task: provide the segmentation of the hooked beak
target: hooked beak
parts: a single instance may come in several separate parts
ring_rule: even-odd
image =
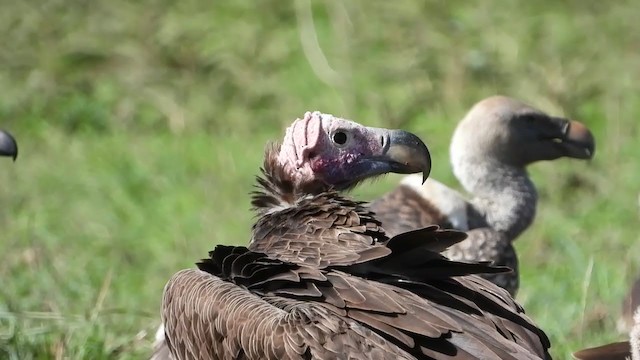
[[[566,121],[564,127],[562,136],[558,140],[561,145],[566,151],[566,156],[581,159],[592,159],[595,153],[595,140],[589,129],[583,124],[577,121]]]
[[[13,136],[8,132],[0,129],[0,156],[7,156],[12,157],[15,162],[18,154],[18,148],[17,143]]]
[[[417,136],[409,132],[401,130],[388,130],[378,129],[385,132],[381,134],[382,148],[382,152],[380,155],[371,157],[366,159],[376,165],[374,168],[378,168],[380,173],[385,172],[391,172],[400,174],[423,173],[423,183],[428,178],[431,168],[431,159],[429,150],[422,140]]]

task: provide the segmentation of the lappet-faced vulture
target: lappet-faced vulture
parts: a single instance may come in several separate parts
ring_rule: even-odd
[[[450,248],[445,254],[452,259],[472,261],[489,261],[512,268],[512,273],[482,275],[515,295],[519,287],[518,260],[512,242],[530,226],[535,217],[537,198],[536,189],[525,168],[530,164],[542,160],[553,160],[564,157],[589,160],[594,155],[595,142],[591,133],[582,123],[561,117],[552,116],[517,100],[502,96],[493,96],[476,103],[456,128],[450,146],[450,159],[454,174],[472,198],[468,200],[457,192],[431,178],[423,184],[420,177],[413,175],[406,176],[398,187],[372,203],[371,207],[389,235],[393,235],[433,224],[446,228],[468,231],[468,238]]]
[[[262,176],[258,178],[253,203],[259,217],[253,228],[250,246],[217,246],[195,269],[183,270],[175,274],[166,285],[163,297],[162,315],[167,343],[174,359],[548,359],[549,338],[525,315],[523,310],[506,291],[475,274],[505,270],[485,263],[466,263],[449,260],[440,254],[443,249],[464,239],[464,233],[430,227],[401,234],[390,239],[366,205],[341,195],[341,191],[352,188],[361,181],[387,172],[428,174],[430,167],[429,151],[421,140],[409,132],[365,127],[356,123],[313,111],[289,126],[282,144],[267,146]]]

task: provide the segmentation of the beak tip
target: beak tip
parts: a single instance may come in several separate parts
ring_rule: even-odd
[[[589,129],[582,123],[578,121],[573,120],[569,122],[569,127],[566,136],[566,140],[570,142],[573,146],[582,149],[576,153],[577,149],[573,149],[574,157],[585,159],[593,159],[595,152],[595,138]]]

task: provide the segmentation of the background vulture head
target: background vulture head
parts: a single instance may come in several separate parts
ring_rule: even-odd
[[[305,113],[304,117],[295,121],[287,130],[278,155],[278,163],[297,185],[315,184],[327,189],[345,190],[354,186],[362,180],[390,172],[404,174],[422,172],[424,180],[428,177],[431,167],[431,160],[429,150],[422,140],[415,135],[406,131],[367,127],[351,121],[315,111]]]
[[[588,128],[582,123],[561,117],[551,116],[518,100],[502,96],[493,96],[477,103],[460,123],[454,134],[451,145],[452,158],[462,158],[471,159],[475,156],[480,156],[485,159],[496,159],[501,162],[515,166],[522,167],[539,160],[552,160],[564,157],[583,159],[591,159],[595,152],[595,140]]]

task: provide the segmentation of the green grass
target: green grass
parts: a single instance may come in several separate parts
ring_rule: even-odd
[[[148,354],[158,317],[162,288],[174,271],[191,266],[217,243],[246,244],[252,219],[248,196],[267,140],[280,138],[285,125],[308,109],[319,109],[372,125],[402,127],[422,135],[434,153],[434,178],[456,186],[448,164],[448,143],[455,124],[473,102],[497,92],[518,97],[551,112],[578,118],[594,131],[598,143],[595,161],[588,163],[567,160],[539,164],[530,169],[541,194],[537,222],[517,243],[523,275],[519,298],[531,316],[551,335],[555,358],[566,358],[573,349],[622,338],[614,329],[623,293],[640,268],[638,193],[640,189],[640,51],[640,10],[634,1],[437,1],[313,1],[311,22],[306,1],[124,1],[3,0],[0,13],[0,126],[12,130],[21,143],[18,162],[2,161],[0,227],[0,358],[21,359],[136,359]],[[390,176],[355,191],[356,198],[371,199],[391,188],[400,177]]]

